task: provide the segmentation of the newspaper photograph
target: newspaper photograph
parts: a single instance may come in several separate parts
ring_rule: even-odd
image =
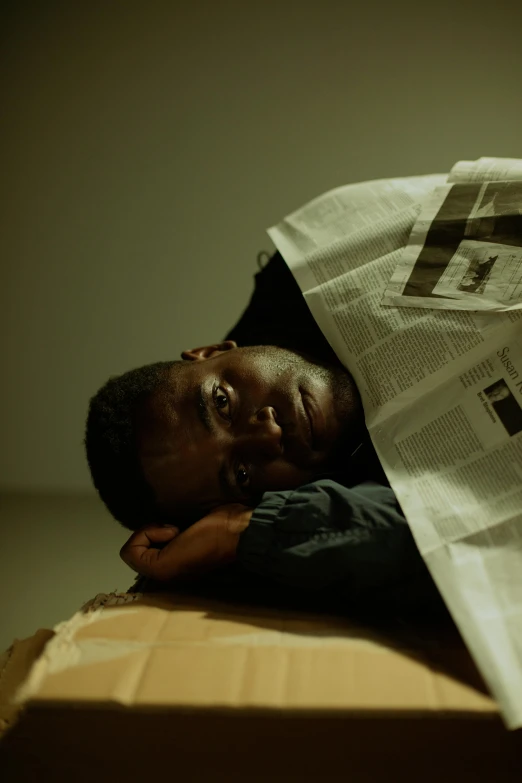
[[[508,728],[522,727],[522,312],[518,309],[494,312],[383,306],[383,296],[417,219],[437,188],[450,192],[445,174],[352,185],[329,192],[286,217],[268,232],[290,268],[319,327],[358,385],[363,403],[367,428],[389,481],[400,502],[419,549],[475,661],[498,704]],[[463,221],[463,235],[470,215],[480,215],[484,182],[468,183],[468,204]],[[516,254],[518,245],[495,241],[489,245],[508,247]],[[371,222],[353,218],[360,211],[374,216]],[[502,197],[512,204],[513,192],[502,190]],[[329,237],[328,222],[335,213],[335,228]],[[508,224],[501,226],[504,241]],[[358,191],[365,197],[357,204]]]
[[[479,182],[458,182],[438,187],[426,200],[383,298],[383,305],[447,309],[503,311],[522,308],[522,179],[514,180]]]

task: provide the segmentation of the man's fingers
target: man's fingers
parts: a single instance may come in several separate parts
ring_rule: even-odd
[[[176,538],[180,531],[174,527],[146,527],[134,533],[124,545],[120,551],[120,556],[124,562],[134,570],[145,576],[149,576],[153,577],[157,576],[157,565],[154,567],[162,550],[154,547],[155,544],[166,544]]]
[[[151,543],[162,543],[171,540],[180,533],[179,529],[173,526],[167,526],[151,527],[153,526],[144,528],[142,532],[146,534]]]

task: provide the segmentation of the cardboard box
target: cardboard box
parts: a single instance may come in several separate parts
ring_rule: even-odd
[[[1,745],[0,773],[5,781],[142,781],[160,778],[188,781],[427,781],[522,781],[521,733],[506,730],[458,634],[451,628],[430,633],[409,628],[384,632],[357,625],[343,618],[236,605],[201,598],[160,594],[124,596],[99,596],[88,608],[57,628],[20,690],[26,706],[17,724],[7,733]]]
[[[53,631],[46,629],[39,629],[33,636],[22,640],[15,640],[9,649],[0,656],[0,738],[15,723],[20,711],[20,705],[15,702],[16,693],[20,686],[28,676],[34,663],[42,653],[47,643],[54,636]]]

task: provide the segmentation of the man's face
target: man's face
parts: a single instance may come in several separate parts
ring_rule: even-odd
[[[292,352],[274,347],[237,348],[234,342],[228,342],[183,353],[186,363],[170,368],[167,385],[147,400],[139,428],[139,448],[144,473],[161,507],[173,515],[197,514],[201,516],[218,506],[233,502],[253,505],[265,491],[292,489],[328,472],[337,449],[351,427],[347,421],[360,404],[349,375],[340,368],[320,365]]]

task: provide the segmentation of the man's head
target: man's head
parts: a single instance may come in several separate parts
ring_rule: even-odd
[[[132,529],[148,522],[170,519],[196,519],[223,503],[255,504],[265,491],[291,489],[320,476],[333,473],[340,458],[348,455],[360,441],[364,422],[359,396],[352,378],[343,368],[320,364],[299,354],[271,346],[240,348],[230,341],[184,352],[182,362],[162,363],[128,373],[111,381],[92,399],[87,426],[86,449],[95,485],[114,516]]]

